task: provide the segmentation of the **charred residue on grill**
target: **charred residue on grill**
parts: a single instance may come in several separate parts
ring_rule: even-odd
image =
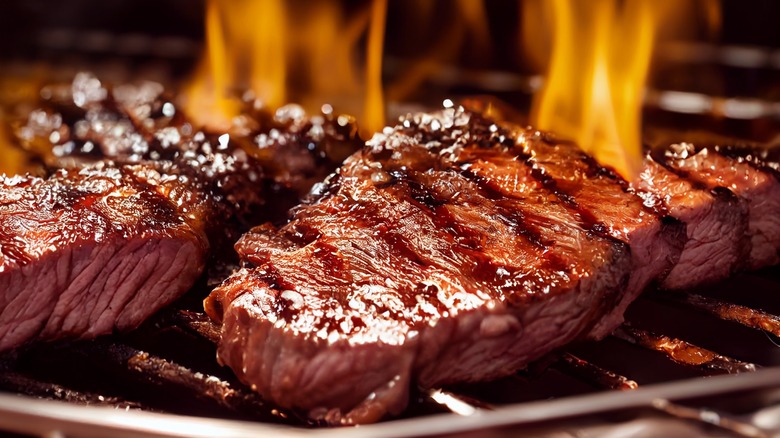
[[[613,332],[613,336],[631,343],[664,353],[672,360],[680,364],[704,368],[710,370],[732,374],[741,372],[752,371],[756,370],[756,365],[729,358],[712,351],[697,346],[685,341],[664,335],[658,335],[648,331],[637,329],[629,325],[623,325]]]
[[[600,367],[592,363],[577,357],[570,353],[563,353],[556,365],[566,372],[572,374],[581,379],[587,381],[592,381],[596,386],[600,388],[624,390],[631,390],[639,387],[638,383],[626,377]]]
[[[126,344],[110,342],[75,348],[88,352],[88,356],[115,363],[124,363],[131,374],[142,375],[156,385],[170,385],[204,395],[204,399],[213,401],[230,409],[241,409],[237,405],[248,404],[252,410],[270,408],[248,389],[234,382],[227,381],[153,353]],[[464,251],[481,248],[478,235],[470,235],[447,208],[455,204],[446,194],[437,192],[424,174],[410,168],[383,173],[371,180],[379,186],[399,188],[398,199],[412,198],[416,207],[432,220],[437,221],[459,238]],[[638,331],[629,325],[615,332],[618,338],[630,341],[649,349],[662,351],[677,363],[718,372],[751,371],[752,364],[729,358],[679,339]],[[554,366],[594,386],[629,389],[636,384],[631,379],[599,366],[598,361],[585,360],[565,352]],[[578,220],[582,226],[600,237],[617,240],[607,234],[604,225],[588,215],[588,211],[579,206],[567,192],[559,189],[557,183],[542,167],[524,163],[532,168],[531,176],[562,202],[571,213],[579,212]],[[202,314],[188,311],[169,316],[169,321],[193,335],[212,342],[217,339],[216,327],[204,320]],[[550,241],[541,238],[521,208],[517,209],[498,203],[501,211],[512,213],[502,215],[503,222],[510,228],[524,228],[517,234],[529,233],[540,248],[546,248]],[[278,292],[277,310],[286,320],[291,318],[284,313],[298,302],[283,293],[291,290],[273,272],[273,264],[268,264],[262,280]],[[437,172],[444,172],[447,177],[464,179],[476,184],[485,198],[494,202],[502,197],[496,188],[468,170],[455,171],[434,165]],[[294,243],[289,247],[281,247],[282,252],[311,243],[319,238],[321,234],[313,227],[307,229],[305,221],[299,230],[291,228],[284,230]],[[326,254],[321,261],[333,272],[345,271],[342,259],[335,256],[338,249],[326,243],[316,242],[317,249]],[[494,140],[504,148],[500,153],[505,154],[513,140],[501,139],[501,135],[489,141],[478,139],[480,149],[487,152],[496,147]],[[442,390],[441,393],[462,401],[473,407],[491,405],[448,390]],[[419,137],[427,142],[440,141],[443,150],[452,145],[452,137],[429,133]],[[314,201],[336,195],[341,186],[337,175],[325,188],[326,193],[314,197]],[[435,285],[419,284],[419,294],[434,296],[438,290]],[[404,246],[399,237],[386,233],[389,245],[395,247]],[[755,324],[754,314],[747,314],[739,308],[740,312],[728,312]],[[72,397],[75,402],[89,402],[91,396],[86,391],[84,396]],[[526,381],[530,376],[525,373],[511,377],[512,381]],[[475,265],[475,271],[489,271],[483,262]],[[610,172],[603,171],[596,176],[615,178]],[[540,375],[552,374],[555,370],[545,369]],[[380,311],[391,310],[379,305]],[[17,380],[15,375],[8,373],[10,377]],[[104,349],[97,352],[91,348]],[[764,319],[773,317],[762,315]]]

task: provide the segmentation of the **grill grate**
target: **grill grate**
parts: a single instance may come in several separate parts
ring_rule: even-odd
[[[617,397],[647,385],[722,374],[753,374],[760,368],[780,367],[780,349],[776,341],[777,306],[775,294],[780,290],[780,266],[745,275],[691,294],[649,292],[629,309],[626,322],[604,341],[584,343],[544,359],[518,374],[493,382],[439,388],[416,394],[405,418],[416,419],[444,413],[466,416],[502,409],[523,403],[553,399],[563,400],[589,394],[612,393]],[[308,427],[317,426],[266,403],[252,391],[234,380],[228,370],[219,367],[214,359],[218,328],[202,313],[196,310],[200,299],[191,294],[175,308],[164,311],[136,332],[124,336],[94,341],[32,346],[24,350],[6,354],[1,358],[0,390],[32,397],[66,401],[76,405],[112,406],[122,410],[137,410]],[[730,432],[750,436],[764,436],[755,425],[721,414],[716,422],[710,410],[675,405],[664,398],[651,405],[656,411],[677,417],[719,425]],[[761,288],[747,292],[736,285],[761,284]],[[764,312],[761,303],[775,303]],[[709,334],[702,339],[701,330]]]
[[[529,434],[553,420],[558,430],[568,427],[564,417],[595,415],[600,426],[615,419],[633,426],[646,419],[658,427],[667,427],[669,416],[714,425],[725,433],[761,437],[770,429],[780,432],[780,412],[772,407],[780,401],[780,301],[780,266],[748,274],[687,294],[653,292],[645,295],[628,310],[627,323],[602,342],[580,344],[539,361],[528,369],[498,381],[433,389],[415,394],[404,418],[358,429],[356,436],[394,436],[449,433],[519,424]],[[203,295],[194,290],[177,308],[166,310],[133,334],[95,341],[37,346],[0,356],[0,401],[0,430],[54,437],[53,431],[66,431],[69,436],[113,436],[143,433],[160,436],[233,434],[251,436],[267,424],[291,426],[281,430],[294,437],[299,431],[347,436],[351,431],[309,430],[313,425],[266,403],[214,361],[218,330],[200,310]],[[191,66],[197,53],[198,40],[96,31],[85,34],[75,28],[50,29],[34,38],[37,50],[60,62],[54,70],[64,79],[84,68],[97,70],[102,77],[118,83],[139,75],[171,85]],[[714,92],[681,93],[661,82],[658,89],[647,90],[646,111],[656,122],[672,118],[674,127],[691,124],[711,130],[713,120],[742,120],[750,128],[734,131],[734,124],[715,125],[722,131],[762,138],[762,121],[776,121],[780,116],[778,102],[761,98],[725,98]],[[528,107],[531,93],[540,86],[542,77],[466,70],[460,66],[442,67],[432,90],[425,86],[419,102],[440,102],[442,97],[488,91],[519,108]],[[681,63],[690,64],[690,53],[712,53],[714,58],[700,61],[724,63],[728,50],[678,47]],[[3,75],[26,80],[42,74],[24,60],[12,64]],[[0,91],[3,102],[27,99],[10,80]],[[772,79],[778,72],[778,52],[766,50],[765,69]],[[94,411],[83,406],[111,407],[131,414],[115,418],[103,411]],[[406,71],[400,60],[387,59],[389,75]],[[186,428],[172,414],[206,417],[185,419]],[[38,404],[35,398],[68,402]],[[250,420],[252,426],[219,420]],[[776,81],[769,81],[766,90],[776,91]],[[759,96],[773,96],[762,88]],[[117,56],[134,62],[117,62]],[[718,378],[722,374],[741,374]]]

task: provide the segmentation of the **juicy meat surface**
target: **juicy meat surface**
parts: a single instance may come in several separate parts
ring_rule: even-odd
[[[205,302],[208,313],[223,324],[218,358],[233,369],[240,379],[280,405],[332,423],[363,423],[398,413],[405,407],[410,384],[429,387],[455,382],[484,380],[506,375],[575,339],[603,335],[623,320],[613,310],[623,304],[638,263],[629,239],[638,238],[640,252],[656,276],[670,269],[684,241],[684,227],[647,207],[611,174],[595,184],[591,172],[577,172],[563,180],[542,153],[573,156],[573,149],[552,150],[554,144],[539,136],[458,108],[405,118],[399,126],[378,135],[322,185],[316,187],[307,203],[295,210],[292,220],[281,228],[265,225],[248,232],[236,246],[247,266],[218,287]],[[584,200],[603,192],[611,184],[618,188],[600,198],[623,215],[609,220],[596,199]],[[618,201],[635,209],[642,222],[631,229],[632,219]],[[582,168],[594,166],[582,157],[574,156]]]
[[[747,267],[753,269],[780,263],[780,178],[775,168],[770,166],[760,167],[750,159],[742,156],[735,150],[729,151],[732,156],[719,152],[717,148],[697,148],[690,144],[684,143],[671,146],[665,153],[666,162],[674,169],[685,173],[687,177],[712,189],[724,186],[747,203],[748,219],[748,227],[747,234],[751,245]]]
[[[494,121],[481,114],[452,108],[437,113],[408,116],[376,136],[321,185],[316,186],[304,204],[293,210],[291,221],[279,228],[267,223],[251,230],[235,245],[245,267],[214,290],[204,304],[208,313],[223,325],[218,355],[244,381],[270,400],[319,420],[340,424],[371,422],[400,412],[406,405],[410,385],[428,388],[452,383],[485,380],[506,375],[576,339],[604,337],[621,323],[626,307],[651,284],[676,290],[718,280],[738,270],[776,263],[771,250],[780,233],[776,203],[777,168],[771,160],[713,148],[686,152],[672,145],[662,158],[647,156],[642,173],[631,184],[600,165],[574,145],[537,132]]]
[[[0,285],[0,350],[15,347],[33,338],[48,339],[87,337],[134,328],[152,313],[177,298],[195,282],[204,265],[207,242],[202,232],[185,221],[171,201],[154,190],[129,167],[92,167],[74,171],[59,171],[47,179],[31,177],[11,177],[0,180]]]
[[[4,286],[4,305],[0,306],[0,322],[6,329],[0,341],[0,350],[16,347],[30,340],[91,337],[134,328],[145,319],[189,290],[208,264],[219,282],[233,259],[230,247],[252,223],[276,219],[310,187],[310,179],[336,168],[331,155],[357,145],[354,124],[341,125],[326,117],[309,117],[289,106],[262,124],[246,115],[236,131],[222,135],[196,130],[174,106],[159,84],[149,82],[109,87],[90,74],[78,74],[72,84],[45,87],[42,103],[14,128],[20,143],[50,168],[61,169],[46,177],[7,177],[0,186],[0,224],[1,282]],[[274,149],[287,149],[287,154],[267,154]]]
[[[673,218],[663,209],[645,204],[642,199],[630,190],[628,184],[616,174],[603,168],[574,144],[560,141],[533,132],[523,136],[520,144],[531,165],[550,180],[550,185],[566,201],[576,205],[609,235],[625,243],[630,244],[632,265],[629,281],[619,299],[592,330],[589,337],[600,339],[612,332],[623,320],[623,315],[627,307],[653,282],[663,280],[678,260],[685,242],[685,224]]]
[[[748,210],[746,201],[736,196],[726,187],[708,187],[684,177],[668,168],[664,157],[657,158],[649,153],[645,159],[643,169],[632,185],[640,194],[648,205],[664,205],[670,214],[687,225],[687,241],[677,264],[662,282],[661,287],[668,289],[685,289],[715,282],[726,278],[743,268],[750,252],[750,239],[745,238],[748,232]]]
[[[40,94],[45,98],[17,124],[15,131],[21,145],[51,168],[68,168],[108,160],[118,163],[168,162],[173,173],[182,175],[198,187],[193,192],[212,194],[217,199],[202,213],[219,218],[221,233],[231,230],[223,221],[228,217],[240,222],[231,228],[237,231],[227,239],[230,245],[252,224],[265,220],[284,221],[289,208],[296,204],[315,182],[321,181],[362,144],[354,121],[332,113],[309,116],[297,105],[287,105],[272,113],[255,109],[255,102],[246,102],[246,108],[229,132],[221,135],[192,125],[160,84],[150,81],[110,86],[88,73],[78,73],[71,84],[56,84],[45,87]]]

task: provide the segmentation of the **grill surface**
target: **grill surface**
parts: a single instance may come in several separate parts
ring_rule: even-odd
[[[39,436],[135,436],[255,436],[266,431],[278,435],[407,436],[478,433],[497,436],[514,435],[519,427],[529,436],[603,435],[638,436],[649,429],[656,435],[768,436],[780,433],[780,317],[780,265],[685,294],[649,292],[627,310],[627,323],[602,342],[579,344],[545,358],[527,370],[499,381],[443,388],[417,393],[404,417],[354,429],[323,429],[267,404],[216,363],[214,343],[219,333],[203,314],[201,304],[206,288],[197,289],[132,334],[97,341],[36,346],[0,356],[0,427],[2,431]],[[655,127],[696,128],[775,144],[780,110],[776,101],[780,54],[776,49],[752,48],[766,52],[761,65],[738,65],[740,58],[738,48],[681,46],[667,51],[673,59],[668,74],[661,72],[647,98],[645,112]],[[48,59],[57,69],[46,69],[46,79],[68,80],[78,69],[91,69],[107,80],[118,82],[141,76],[172,85],[193,63],[199,50],[199,36],[184,32],[174,38],[155,36],[154,32],[135,33],[108,26],[87,32],[61,23],[54,13],[43,31],[33,38],[11,38],[7,41],[28,41],[17,51]],[[526,108],[541,78],[443,66],[423,95],[410,100],[439,103],[442,98],[488,92],[520,108]],[[38,88],[16,86],[32,77],[43,80],[39,66],[21,56],[0,74],[0,102],[9,103],[32,98]],[[724,84],[751,84],[744,90],[699,87],[699,77],[721,78]],[[680,85],[663,79],[693,78],[693,94],[676,92]],[[403,60],[387,60],[388,75],[404,71]],[[669,132],[653,132],[662,143]],[[405,112],[408,107],[391,102],[398,112]],[[709,53],[707,60],[689,56]],[[17,27],[19,34],[29,36],[28,30]]]
[[[677,417],[710,425],[720,431],[760,437],[770,432],[756,428],[752,416],[780,401],[780,351],[777,335],[780,310],[780,266],[737,277],[690,294],[649,292],[628,309],[626,323],[605,340],[574,345],[513,376],[492,382],[448,387],[418,393],[404,417],[377,425],[358,428],[362,434],[398,432],[414,427],[413,435],[461,432],[477,427],[518,426],[540,428],[554,419],[558,430],[562,419],[605,422],[650,421],[665,423]],[[195,291],[132,334],[98,341],[36,346],[3,356],[1,361],[0,386],[5,392],[28,395],[22,398],[0,394],[0,423],[5,430],[41,435],[56,429],[72,436],[86,436],[116,427],[118,431],[154,433],[196,435],[213,430],[241,434],[285,425],[279,432],[330,434],[266,403],[235,380],[215,362],[215,328],[198,309],[201,296]],[[112,407],[108,416],[83,405]],[[202,418],[159,417],[155,414],[178,414]],[[71,403],[43,403],[32,398],[60,400]],[[33,422],[19,422],[21,417],[37,419]],[[208,425],[209,429],[191,428],[195,425]],[[682,406],[668,400],[684,400]],[[250,423],[221,420],[246,420]]]

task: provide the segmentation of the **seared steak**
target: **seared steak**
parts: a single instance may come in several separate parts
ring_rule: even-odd
[[[730,150],[731,157],[719,152],[717,148],[697,148],[690,144],[685,143],[671,146],[665,153],[664,159],[668,165],[695,181],[711,189],[725,187],[747,202],[748,212],[748,235],[751,248],[747,265],[748,269],[755,269],[780,262],[780,179],[775,169],[769,166],[758,166],[755,160],[739,156],[737,150]]]
[[[406,406],[409,384],[430,387],[455,382],[484,380],[506,375],[577,338],[603,336],[622,321],[622,309],[648,282],[670,270],[684,243],[684,225],[643,204],[618,177],[601,168],[572,145],[559,145],[538,134],[500,123],[460,109],[407,117],[399,126],[377,135],[325,183],[315,188],[308,202],[295,210],[291,222],[278,229],[266,224],[245,235],[236,247],[247,265],[212,293],[205,303],[208,313],[223,324],[218,357],[242,379],[270,400],[332,423],[361,423],[398,413]]]
[[[643,170],[632,185],[640,194],[648,205],[664,205],[671,215],[686,223],[688,240],[677,264],[660,285],[667,289],[685,289],[714,282],[726,278],[744,267],[750,251],[750,239],[745,238],[748,231],[748,215],[747,202],[737,197],[728,189],[724,187],[709,188],[701,184],[683,177],[666,167],[664,158],[660,157],[661,164],[648,154],[644,162]]]
[[[555,140],[539,133],[522,134],[518,143],[528,158],[528,163],[549,178],[551,186],[561,198],[581,209],[610,235],[631,246],[632,264],[629,281],[615,306],[605,314],[589,335],[593,338],[598,339],[607,335],[622,322],[624,311],[653,281],[663,280],[678,260],[685,242],[685,225],[669,216],[662,206],[648,206],[628,188],[628,184],[616,174],[603,168],[574,144]]]
[[[332,117],[310,118],[288,107],[262,126],[247,117],[241,128],[242,136],[233,134],[220,136],[195,130],[165,96],[158,84],[125,85],[111,89],[89,74],[79,74],[71,85],[46,87],[42,104],[15,128],[21,143],[52,168],[65,167],[46,178],[20,177],[6,178],[0,186],[0,262],[0,281],[4,286],[4,301],[0,307],[0,323],[5,329],[0,341],[0,350],[15,347],[31,339],[88,338],[118,330],[132,329],[163,306],[185,293],[195,282],[209,257],[214,261],[231,260],[230,247],[250,223],[280,218],[268,207],[275,203],[284,207],[297,202],[301,193],[307,191],[310,180],[336,167],[329,154],[335,145],[345,150],[358,141],[353,124],[337,124]],[[287,154],[269,155],[265,150],[286,148]],[[287,195],[287,200],[268,202],[269,197],[281,198]]]
[[[154,188],[155,182],[143,179],[144,168],[97,166],[74,171],[59,171],[47,179],[28,177],[3,178],[0,182],[0,280],[3,292],[0,298],[0,350],[15,347],[33,338],[52,339],[71,337],[88,337],[136,327],[147,317],[182,294],[194,283],[204,266],[207,242],[201,229],[184,219],[176,205]]]
[[[71,84],[58,84],[45,87],[38,107],[28,113],[15,130],[21,144],[51,168],[73,167],[104,160],[125,163],[170,161],[178,165],[185,164],[194,169],[190,176],[213,183],[211,189],[221,190],[227,202],[216,207],[243,208],[221,215],[226,217],[233,216],[255,225],[260,220],[285,220],[287,210],[298,202],[314,183],[322,180],[362,144],[354,120],[331,112],[310,116],[296,105],[285,106],[271,114],[250,101],[228,135],[219,136],[192,125],[164,91],[162,85],[152,82],[139,82],[110,87],[89,73],[79,73]],[[248,227],[241,224],[233,227],[240,232]],[[258,212],[250,209],[265,206]],[[223,232],[229,228],[222,225]]]

